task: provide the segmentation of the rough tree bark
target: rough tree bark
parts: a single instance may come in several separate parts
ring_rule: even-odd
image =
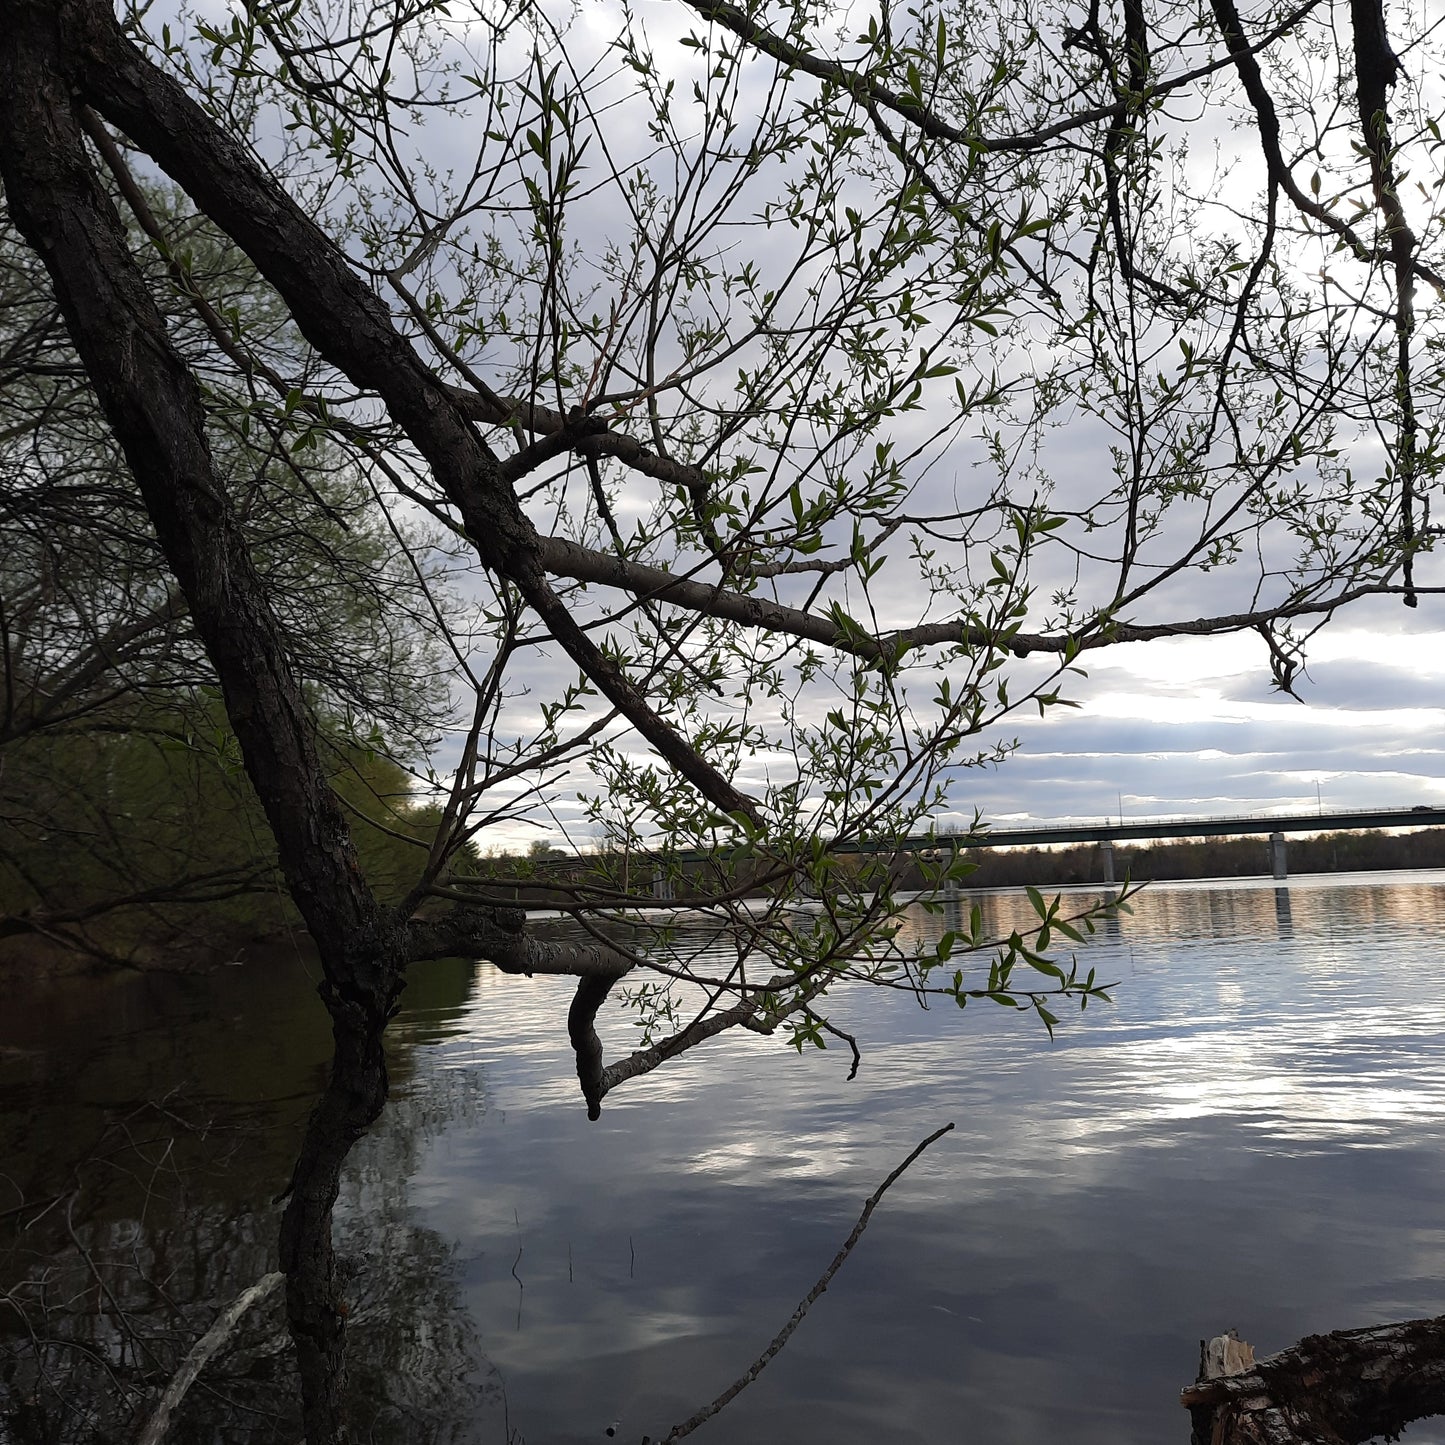
[[[217,673],[246,764],[275,834],[287,881],[319,950],[337,1047],[329,1084],[309,1123],[292,1179],[281,1239],[281,1264],[287,1276],[287,1309],[301,1373],[305,1427],[311,1445],[341,1445],[345,1440],[344,1318],[336,1290],[330,1221],[343,1159],[385,1103],[387,1089],[381,1035],[400,993],[407,938],[404,928],[377,903],[361,877],[347,827],[317,754],[312,721],[288,663],[284,641],[211,462],[198,386],[170,344],[165,325],[128,252],[121,222],[90,167],[70,73],[72,6],[12,2],[3,7],[5,42],[0,49],[0,170],[14,221],[47,266],[74,342],[127,459]]]
[[[1204,1377],[1210,1366],[1203,1362],[1200,1380],[1180,1393],[1192,1420],[1191,1445],[1357,1445],[1376,1438],[1396,1439],[1408,1423],[1445,1412],[1445,1316],[1306,1337],[1292,1347],[1253,1363],[1247,1355],[1232,1366],[1240,1372]]]
[[[701,789],[723,806],[751,807],[647,709],[631,685],[565,615],[536,558],[536,534],[497,475],[494,458],[325,237],[197,107],[122,37],[110,6],[90,0],[2,0],[0,17],[0,175],[15,224],[46,265],[71,337],[131,470],[218,679],[247,770],[274,834],[288,887],[319,950],[335,1046],[330,1080],[309,1122],[288,1189],[280,1248],[309,1445],[346,1445],[345,1309],[336,1287],[331,1225],[341,1168],[353,1144],[379,1115],[389,1092],[382,1041],[412,960],[467,950],[517,970],[601,974],[608,984],[628,968],[626,959],[581,960],[521,937],[517,920],[495,909],[465,909],[446,919],[412,923],[378,902],[362,876],[342,807],[327,784],[312,717],[288,660],[288,647],[212,462],[199,386],[170,342],[165,323],[128,249],[124,228],[89,160],[82,109],[88,103],[132,130],[229,229],[241,234],[306,329],[338,365],[381,393],[456,492],[492,567],[518,579],[563,642],[571,638],[597,680]],[[589,1085],[600,1069],[600,1049],[579,1050],[579,1071]]]

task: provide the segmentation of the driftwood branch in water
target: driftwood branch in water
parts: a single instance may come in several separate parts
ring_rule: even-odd
[[[208,1362],[227,1341],[246,1312],[273,1292],[286,1278],[279,1271],[267,1275],[243,1291],[224,1309],[210,1328],[192,1347],[171,1379],[157,1404],[137,1438],[136,1445],[160,1445],[167,1431],[172,1414]]]
[[[1357,1445],[1376,1438],[1394,1439],[1412,1421],[1445,1413],[1445,1316],[1309,1336],[1289,1348],[1255,1363],[1251,1349],[1231,1335],[1218,1337],[1205,1346],[1200,1380],[1180,1393],[1192,1417],[1191,1445]]]
[[[788,1321],[754,1363],[718,1397],[671,1430],[660,1445],[669,1445],[689,1434],[717,1414],[748,1385],[754,1381],[781,1350],[813,1304],[845,1262],[866,1228],[873,1211],[885,1193],[933,1143],[955,1127],[951,1121],[923,1139],[885,1179],[868,1199],[853,1230],[835,1257],[797,1307]],[[649,1437],[643,1436],[642,1445],[651,1445]]]

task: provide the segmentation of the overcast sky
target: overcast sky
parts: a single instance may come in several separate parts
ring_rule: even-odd
[[[1445,804],[1445,638],[1425,599],[1416,618],[1399,605],[1374,604],[1315,638],[1308,674],[1296,687],[1302,702],[1273,690],[1263,643],[1252,636],[1207,641],[1179,640],[1124,646],[1089,659],[1089,677],[1077,686],[1080,709],[1019,722],[1023,750],[1004,766],[960,778],[958,790],[1001,824],[1036,819],[1088,821],[1118,815],[1143,818],[1291,811],[1392,807]]]
[[[1002,766],[962,771],[953,782],[954,820],[971,821],[974,806],[998,826],[1027,821],[1089,821],[1116,816],[1143,819],[1445,804],[1445,626],[1440,600],[1426,595],[1414,611],[1388,599],[1344,611],[1310,641],[1307,670],[1296,679],[1297,699],[1273,688],[1266,643],[1257,635],[1123,645],[1091,652],[1082,660],[1089,676],[1072,679],[1064,691],[1079,707],[1052,709],[1044,719],[1022,710],[990,735],[1020,739],[1018,752]],[[1129,615],[1132,621],[1180,620],[1250,608],[1260,574],[1287,564],[1262,552],[1233,568],[1183,575]],[[1109,475],[1116,436],[1082,413],[1053,433],[1040,459],[1055,484],[1053,506],[1085,506]],[[965,435],[931,470],[909,510],[928,511],[970,504],[993,483],[986,453]],[[1219,143],[1211,163],[1236,164],[1230,185],[1248,184],[1258,151],[1250,135],[1207,113],[1190,119],[1208,160],[1210,131]],[[696,24],[683,6],[670,2],[642,6],[663,60],[685,78],[702,60],[696,51],[674,51],[668,42]],[[903,571],[886,575],[873,599],[888,621],[905,624],[923,614],[923,594]],[[573,794],[590,781],[581,770],[555,790],[554,816],[540,835],[586,837]],[[585,35],[602,47],[616,34],[609,6],[584,8],[568,48]],[[1381,468],[1378,443],[1367,428],[1352,441],[1351,462],[1363,476]],[[1041,599],[1056,585],[1069,585],[1069,562],[1052,578],[1044,556],[1031,573]],[[1082,593],[1097,603],[1112,593],[1114,574],[1103,565]],[[905,445],[911,428],[930,425],[926,415],[898,420],[894,432]],[[539,831],[523,829],[495,841],[504,846],[538,837]],[[1186,512],[1166,540],[1190,532]],[[543,667],[528,678],[544,694]],[[1025,350],[1008,364],[1028,369]]]
[[[1030,822],[1092,822],[1120,816],[1132,820],[1411,807],[1421,804],[1445,807],[1445,638],[1426,598],[1415,614],[1392,602],[1374,602],[1340,618],[1313,640],[1307,672],[1297,683],[1298,700],[1273,689],[1264,644],[1253,634],[1216,639],[1179,639],[1121,646],[1089,655],[1086,678],[1076,678],[1066,691],[1080,706],[1018,713],[991,736],[1019,738],[1020,749],[1002,765],[956,771],[951,790],[956,808],[938,821],[970,823],[975,806],[998,828]],[[536,838],[584,843],[592,836],[575,796],[593,782],[580,767],[555,791],[552,820],[488,835],[488,846],[524,848]]]
[[[1445,624],[1439,599],[1426,596],[1414,612],[1393,600],[1346,610],[1311,642],[1308,671],[1297,680],[1298,700],[1273,690],[1265,643],[1256,635],[1117,646],[1086,655],[1087,678],[1072,679],[1065,692],[1079,707],[1054,709],[1043,719],[1021,712],[993,734],[1019,737],[1022,746],[1010,762],[958,775],[953,788],[958,818],[968,820],[975,805],[994,823],[1169,817],[1445,804]],[[1247,560],[1244,566],[1182,581],[1127,620],[1184,619],[1248,606],[1258,570]],[[1062,430],[1046,463],[1059,488],[1052,504],[1061,508],[1098,491],[1109,470],[1110,435],[1088,422]],[[916,510],[957,502],[959,490],[992,485],[977,449],[964,438],[931,474]],[[517,846],[540,836],[585,838],[574,794],[589,782],[580,769],[554,789],[553,819],[488,835],[493,846]],[[683,5],[650,1],[641,7],[669,64],[684,78],[704,63],[696,51],[677,49],[676,37],[698,24]],[[608,5],[582,6],[567,46],[582,68],[589,50],[602,57],[617,32],[617,12]],[[433,159],[466,173],[475,130],[452,120],[426,143]],[[547,698],[571,670],[536,659],[524,679],[532,693],[515,704],[519,717]],[[874,598],[903,624],[921,615],[922,595],[905,577]],[[643,144],[645,128],[614,132],[614,145]],[[1357,464],[1369,470],[1379,467],[1365,434]],[[1095,604],[1111,595],[1113,579],[1100,577]],[[1036,573],[1044,597],[1051,579]],[[1220,136],[1240,135],[1220,121]]]

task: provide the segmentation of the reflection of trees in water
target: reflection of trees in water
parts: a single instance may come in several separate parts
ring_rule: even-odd
[[[381,1129],[361,1141],[352,1152],[337,1209],[337,1247],[343,1270],[343,1292],[349,1311],[349,1346],[357,1436],[384,1445],[475,1445],[475,1420],[500,1394],[500,1381],[482,1358],[475,1323],[458,1295],[453,1244],[414,1222],[409,1189],[426,1145],[448,1125],[477,1123],[486,1108],[485,1081],[478,1069],[430,1068],[390,1101]]]
[[[19,1445],[131,1439],[149,1404],[222,1304],[273,1266],[274,1216],[264,1200],[244,1196],[260,1177],[248,1167],[247,1135],[202,1116],[196,1107],[169,1101],[139,1107],[112,1123],[83,1157],[73,1163],[57,1194],[10,1212],[0,1241],[0,1274],[7,1308],[0,1322],[0,1443]],[[232,1391],[219,1374],[208,1383],[207,1400],[225,1414]],[[245,1441],[269,1438],[254,1428],[215,1439]],[[282,1406],[257,1400],[247,1408],[275,1418]],[[254,1348],[260,1320],[246,1322],[245,1344]]]
[[[273,1117],[261,1125],[225,1125],[173,1100],[144,1106],[113,1122],[54,1194],[0,1216],[0,1445],[107,1445],[131,1440],[190,1347],[236,1294],[276,1267],[277,1203],[270,1198],[277,1131],[295,1133]],[[358,1438],[383,1444],[461,1445],[476,1439],[469,1424],[499,1387],[480,1359],[475,1329],[456,1292],[451,1247],[413,1219],[409,1185],[426,1145],[447,1123],[479,1118],[487,1104],[479,1070],[447,1070],[430,1050],[412,1055],[413,1076],[395,1101],[381,1130],[358,1145],[350,1162],[338,1216],[354,1350],[352,1362]],[[296,1386],[279,1293],[244,1318],[232,1341],[186,1396],[168,1438],[222,1445],[251,1445],[299,1438]]]
[[[1435,881],[1412,882],[1396,878],[1378,883],[1318,877],[1297,879],[1282,887],[1240,883],[1147,886],[1131,896],[1129,912],[1096,919],[1091,939],[1144,946],[1177,942],[1339,934],[1380,935],[1396,930],[1413,934],[1419,929],[1445,930],[1445,888]],[[1011,929],[1025,929],[1034,921],[1034,911],[1023,891],[1010,890],[961,895],[942,901],[935,912],[912,909],[900,922],[898,938],[902,945],[933,943],[945,930],[966,931],[971,906],[979,907],[986,935],[1005,938]],[[1064,894],[1065,915],[1104,894],[1103,888],[1083,888]]]

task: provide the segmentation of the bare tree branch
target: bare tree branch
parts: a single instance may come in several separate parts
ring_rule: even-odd
[[[541,940],[526,932],[522,910],[474,905],[456,909],[439,919],[409,919],[407,956],[411,961],[460,956],[487,959],[504,972],[529,975],[599,977],[614,980],[633,968],[633,958],[600,942]]]
[[[1201,80],[1235,62],[1231,59],[1220,60],[1151,82],[1135,94],[1109,104],[1081,109],[1048,125],[1026,133],[992,137],[959,129],[910,96],[889,88],[865,72],[821,56],[765,27],[728,0],[685,0],[693,10],[789,68],[836,85],[839,89],[892,111],[931,139],[955,143],[979,152],[997,154],[1033,152],[1077,130],[1105,122],[1115,124],[1141,105]],[[1252,53],[1270,47],[1322,4],[1324,0],[1304,0],[1250,47]]]
[[[826,613],[809,612],[753,593],[743,593],[674,573],[657,566],[584,547],[561,537],[546,537],[539,542],[543,563],[555,575],[614,587],[743,625],[784,634],[873,660],[891,660],[914,648],[955,645],[1003,647],[1017,655],[1074,653],[1127,642],[1149,641],[1172,636],[1204,636],[1248,630],[1270,620],[1329,613],[1365,596],[1402,594],[1405,586],[1387,581],[1366,583],[1326,595],[1294,598],[1252,611],[1146,623],[1101,618],[1075,631],[1049,634],[1020,631],[992,632],[976,625],[953,622],[927,623],[870,636]]]

